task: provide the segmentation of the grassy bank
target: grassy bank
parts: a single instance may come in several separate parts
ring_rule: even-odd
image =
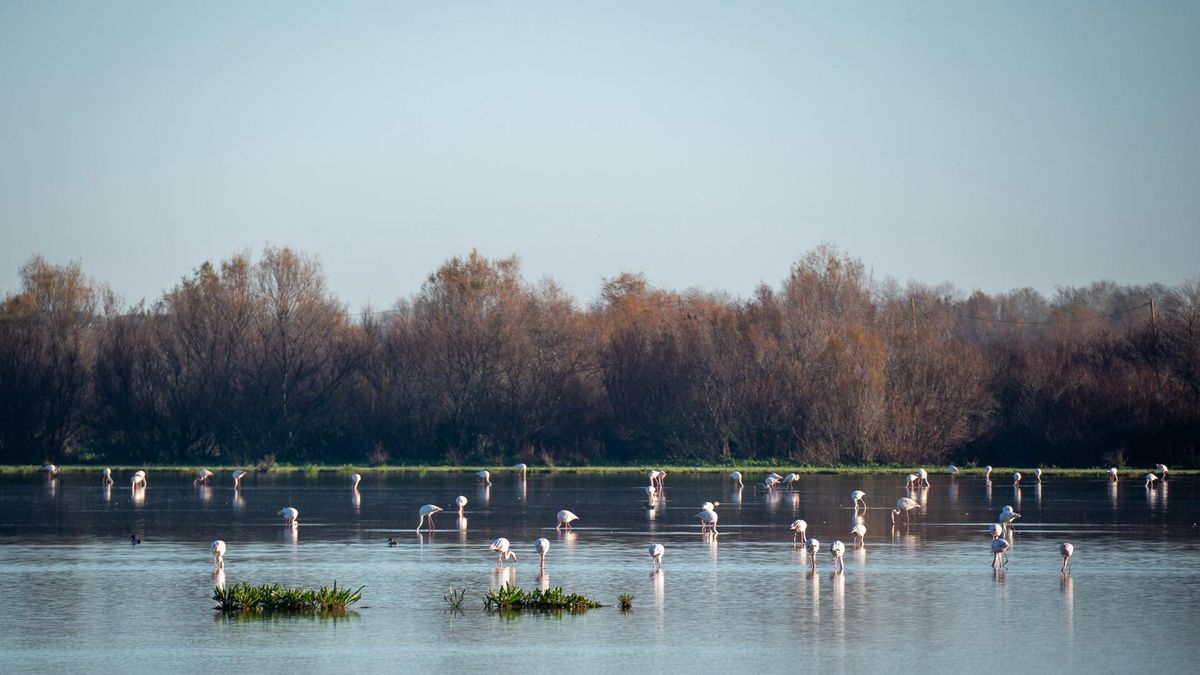
[[[876,474],[908,474],[918,467],[911,465],[852,465],[836,466],[792,465],[785,461],[771,462],[754,461],[724,465],[657,465],[647,464],[568,466],[528,466],[528,474],[572,474],[593,475],[643,473],[653,469],[667,470],[668,474],[743,472],[745,482],[757,481],[771,471],[780,473],[857,475]],[[395,465],[370,467],[349,465],[288,465],[280,464],[271,469],[271,474],[326,474],[331,473],[375,475],[393,473],[448,473],[473,472],[486,469],[496,475],[513,474],[512,466],[458,465]],[[117,474],[143,469],[149,472],[181,472],[194,473],[202,467],[220,474],[240,469],[254,473],[254,465],[108,465]],[[1106,473],[1107,467],[1043,467],[1044,475],[1056,476],[1097,476]],[[993,480],[1006,480],[1013,471],[1021,471],[1027,479],[1032,479],[1033,467],[998,467],[993,467]],[[0,465],[0,474],[21,474],[40,473],[41,465]],[[62,474],[99,473],[102,465],[58,465]],[[1123,476],[1142,475],[1154,467],[1118,467]],[[947,477],[945,467],[924,465],[932,477]],[[1170,476],[1200,475],[1200,469],[1172,469]],[[959,467],[963,475],[982,475],[985,469],[978,467]]]

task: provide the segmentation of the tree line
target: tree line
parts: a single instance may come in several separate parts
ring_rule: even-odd
[[[763,285],[749,298],[655,288],[639,273],[606,279],[597,301],[584,308],[552,281],[527,282],[516,258],[490,260],[475,253],[450,259],[429,275],[420,290],[386,310],[353,314],[330,292],[317,260],[285,247],[235,255],[217,264],[205,262],[154,302],[125,307],[77,264],[54,265],[35,255],[20,270],[21,285],[0,304],[0,463],[68,462],[245,464],[269,456],[283,462],[557,464],[651,461],[708,462],[766,459],[792,463],[987,463],[1003,465],[1197,464],[1200,435],[1200,284],[1125,286],[1105,282],[1058,290],[1051,299],[1031,289],[992,295],[931,286],[873,281],[861,261],[825,245],[800,258],[777,287]]]

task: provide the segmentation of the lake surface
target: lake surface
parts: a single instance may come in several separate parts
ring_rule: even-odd
[[[215,668],[255,672],[352,670],[561,672],[569,666],[589,672],[872,671],[995,672],[1194,672],[1200,656],[1199,478],[1179,476],[1150,491],[1132,477],[1115,486],[1103,480],[1049,476],[1015,491],[1008,480],[933,475],[932,486],[913,495],[926,506],[907,527],[892,528],[890,506],[905,493],[902,476],[803,476],[795,493],[766,494],[750,485],[736,492],[723,474],[671,473],[658,509],[646,511],[643,474],[598,475],[494,475],[491,489],[479,489],[471,472],[366,476],[355,498],[345,475],[250,475],[236,495],[225,472],[208,488],[193,488],[190,475],[151,471],[143,500],[133,501],[126,474],[106,491],[96,475],[0,476],[0,636],[0,662],[6,672],[141,669],[191,672]],[[225,581],[314,586],[332,582],[366,587],[356,612],[347,618],[227,619],[212,611],[211,539],[227,541]],[[545,584],[588,594],[609,606],[580,614],[497,615],[483,611],[482,593],[506,580],[530,588]],[[1022,514],[1005,571],[992,571],[988,528],[1006,503]],[[815,576],[786,527],[799,517],[824,544]],[[866,548],[851,548],[852,489],[867,491]],[[694,515],[705,500],[719,500],[719,538],[701,538]],[[487,544],[500,535],[510,539],[521,560],[501,573]],[[434,534],[415,534],[420,504],[443,505]],[[441,597],[450,585],[469,590],[464,613],[450,613]],[[835,576],[827,546],[836,538],[847,542],[845,573]],[[532,542],[540,536],[551,540],[546,579],[540,579]],[[581,516],[572,534],[554,532],[555,512],[566,508]],[[653,575],[645,546],[653,541],[666,545],[663,572]],[[1060,575],[1059,541],[1075,544],[1072,577]],[[276,514],[284,505],[299,508],[301,525],[293,534]],[[470,499],[462,528],[451,504],[460,493]],[[624,591],[634,596],[633,610],[623,614],[614,605]]]

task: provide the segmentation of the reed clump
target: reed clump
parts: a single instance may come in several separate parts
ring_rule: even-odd
[[[362,588],[339,587],[336,580],[331,587],[322,586],[318,589],[288,588],[277,584],[266,584],[255,586],[245,582],[236,585],[214,588],[213,600],[218,604],[213,608],[225,613],[261,614],[268,613],[312,613],[335,614],[345,613],[350,606],[360,601]]]
[[[499,611],[546,611],[561,610],[576,612],[604,606],[584,595],[576,593],[565,593],[560,586],[545,590],[537,589],[529,591],[506,583],[502,588],[489,590],[485,598],[485,606],[488,610]]]
[[[618,605],[620,610],[624,612],[629,612],[632,608],[633,595],[627,593],[623,593],[618,596]]]
[[[452,611],[462,611],[462,607],[464,602],[466,591],[465,589],[458,590],[451,586],[450,586],[447,593],[443,597]]]

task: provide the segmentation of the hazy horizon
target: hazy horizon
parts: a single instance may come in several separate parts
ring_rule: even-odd
[[[1200,4],[1057,3],[1051,6],[930,3],[823,8],[759,4],[453,5],[218,3],[191,6],[125,2],[0,4],[0,86],[8,95],[0,114],[0,290],[17,289],[19,266],[36,252],[57,263],[75,260],[129,302],[154,299],[201,263],[272,244],[319,256],[331,291],[351,308],[384,307],[413,293],[441,262],[474,249],[490,258],[518,255],[526,279],[553,278],[583,305],[596,298],[603,279],[630,270],[665,288],[719,291],[746,298],[760,282],[775,286],[799,257],[826,240],[865,263],[875,277],[999,292],[1030,286],[1042,292],[1099,281],[1177,284],[1197,276],[1196,251],[1200,251],[1200,59]]]

